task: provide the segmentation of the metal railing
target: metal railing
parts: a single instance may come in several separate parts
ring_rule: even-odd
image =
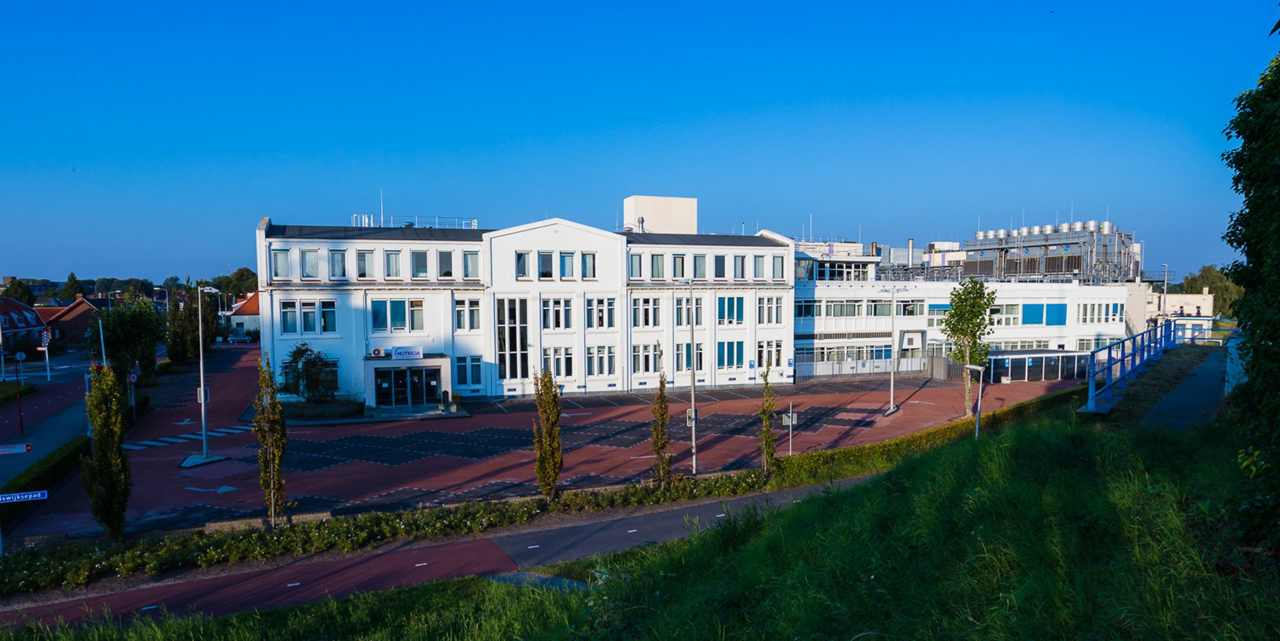
[[[1232,328],[1217,328],[1212,325],[1218,322],[1235,322],[1230,319],[1208,319],[1209,326],[1191,325],[1192,320],[1175,318],[1155,327],[1091,351],[1091,363],[1088,376],[1088,399],[1085,410],[1096,413],[1098,398],[1111,399],[1115,389],[1123,387],[1128,378],[1167,351],[1181,344],[1223,344],[1239,330]]]

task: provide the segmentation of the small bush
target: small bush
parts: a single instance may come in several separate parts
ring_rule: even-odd
[[[81,456],[87,453],[89,448],[89,437],[82,435],[78,435],[57,449],[43,456],[33,465],[0,488],[0,494],[44,490],[49,490],[78,466]],[[0,526],[6,525],[26,504],[0,504]]]

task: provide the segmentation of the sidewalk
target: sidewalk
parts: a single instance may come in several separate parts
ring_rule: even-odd
[[[85,409],[85,402],[81,400],[34,425],[27,425],[25,438],[19,436],[16,432],[0,440],[0,444],[31,443],[33,452],[23,455],[7,455],[0,458],[0,487],[23,472],[43,457],[69,441],[75,436],[87,434],[89,429]],[[40,490],[49,488],[21,488],[25,490]]]
[[[1184,430],[1213,420],[1215,412],[1223,399],[1226,353],[1218,351],[1209,355],[1207,360],[1190,373],[1179,386],[1158,400],[1142,419],[1141,427],[1151,429],[1171,429]]]

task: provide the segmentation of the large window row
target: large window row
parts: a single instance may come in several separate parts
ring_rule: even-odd
[[[270,272],[272,280],[312,280],[349,281],[353,275],[356,280],[446,280],[479,280],[481,276],[479,250],[451,250],[435,249],[413,250],[386,249],[382,250],[362,249],[326,249],[298,249],[298,278],[293,277],[292,249],[272,249],[270,259]],[[328,254],[323,263],[327,266],[327,274],[321,274],[322,252]],[[349,269],[349,262],[354,257],[354,270]]]
[[[893,302],[889,300],[827,300],[823,301],[805,300],[797,300],[795,304],[795,317],[800,318],[829,317],[889,317],[893,309]],[[897,316],[921,316],[925,314],[925,306],[923,300],[897,300]]]
[[[328,334],[337,332],[337,324],[336,301],[294,300],[283,300],[279,302],[280,334]]]
[[[699,254],[631,253],[628,258],[628,277],[633,280],[676,280],[690,278],[697,280],[708,280],[707,264],[709,255],[713,268],[713,278],[719,280],[752,280],[757,281],[772,280],[776,281],[785,280],[785,257],[781,255],[758,255]]]
[[[561,280],[565,281],[582,280],[590,281],[597,278],[597,268],[596,254],[592,252],[558,251],[531,251],[521,250],[516,252],[515,261],[515,279],[520,280],[531,280],[536,276],[536,280]]]

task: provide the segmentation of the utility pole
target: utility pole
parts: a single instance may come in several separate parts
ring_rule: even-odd
[[[695,308],[693,279],[691,278],[686,281],[689,286],[689,296],[686,311],[686,319],[689,326],[690,343],[687,354],[687,363],[690,374],[691,405],[687,418],[687,422],[691,429],[692,465],[692,475],[697,476],[697,417],[696,400],[697,352],[695,338]]]

